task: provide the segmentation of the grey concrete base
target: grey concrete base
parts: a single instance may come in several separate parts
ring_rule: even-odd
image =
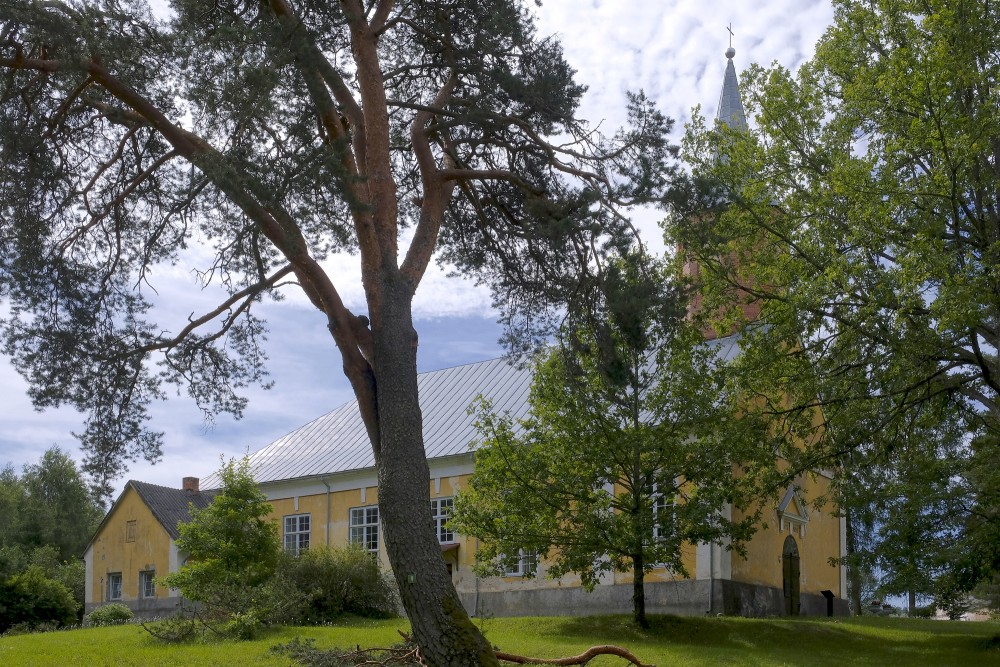
[[[612,614],[628,614],[632,612],[632,585],[603,585],[589,593],[579,587],[562,587],[474,593],[460,592],[464,606],[470,614],[482,617],[527,616],[578,616]],[[722,580],[682,580],[684,581],[647,583],[645,587],[646,610],[648,614],[769,616],[782,616],[786,610],[782,590],[769,587]],[[828,602],[822,595],[802,594],[800,598],[800,616],[826,616]],[[847,600],[834,600],[834,615],[847,616],[849,612]]]
[[[124,604],[132,610],[136,617],[143,619],[148,619],[171,616],[176,613],[182,600],[181,596],[162,598],[147,598],[136,600],[119,600],[113,601]],[[111,602],[89,603],[85,604],[85,613],[89,613],[98,607],[112,603]]]

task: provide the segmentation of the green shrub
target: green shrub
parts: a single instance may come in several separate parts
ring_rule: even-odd
[[[281,549],[277,526],[269,517],[272,508],[250,474],[248,459],[226,462],[218,473],[222,481],[222,489],[205,508],[192,510],[190,521],[179,524],[178,548],[190,554],[188,562],[177,571],[158,579],[158,584],[170,588],[177,588],[186,599],[197,602],[210,612],[226,615],[253,613],[264,620],[269,614],[261,613],[260,601],[281,557]]]
[[[63,584],[47,577],[40,567],[34,565],[0,583],[0,632],[5,632],[16,625],[32,630],[41,626],[63,626],[75,623],[77,619],[77,604],[70,590]]]
[[[133,619],[134,615],[131,609],[122,603],[111,603],[97,608],[85,617],[84,621],[84,625],[90,627],[96,627],[116,625],[127,623]]]
[[[398,599],[392,578],[379,567],[377,560],[359,545],[353,544],[343,548],[317,547],[304,551],[297,557],[287,556],[279,569],[279,587],[302,600],[292,607],[292,617],[284,620],[291,623],[306,624],[318,624],[331,621],[345,613],[369,617],[382,618],[397,615]]]

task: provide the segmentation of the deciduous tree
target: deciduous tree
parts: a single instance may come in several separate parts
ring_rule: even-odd
[[[25,465],[21,476],[10,465],[0,472],[0,547],[23,546],[25,553],[40,547],[51,547],[58,559],[68,561],[79,559],[102,518],[104,513],[76,464],[66,452],[55,446],[44,452],[36,464]]]
[[[685,140],[685,152],[693,167],[691,210],[711,208],[711,220],[678,214],[670,234],[702,268],[699,286],[706,302],[702,315],[739,323],[741,312],[725,308],[735,286],[762,303],[760,319],[747,330],[740,367],[755,383],[759,409],[797,428],[822,430],[824,445],[800,453],[795,466],[836,466],[902,466],[906,431],[925,404],[946,400],[949,411],[966,419],[967,439],[988,434],[1000,413],[997,351],[1000,340],[1000,281],[997,274],[1000,215],[1000,111],[995,99],[1000,77],[996,48],[1000,8],[985,1],[836,0],[834,22],[817,46],[815,56],[794,73],[780,66],[748,68],[741,88],[753,128],[740,134],[694,119]],[[996,517],[995,508],[978,514]],[[971,468],[960,475],[971,481]]]
[[[16,0],[0,8],[0,184],[0,291],[12,308],[2,330],[5,349],[29,383],[36,406],[74,404],[89,414],[83,436],[88,468],[111,479],[130,457],[159,458],[160,438],[147,428],[149,400],[162,396],[161,382],[181,384],[207,412],[244,410],[239,387],[266,380],[259,342],[265,328],[252,306],[287,289],[300,289],[324,317],[355,393],[375,455],[387,549],[415,635],[426,659],[437,665],[494,664],[493,651],[466,617],[445,569],[431,526],[417,387],[412,298],[434,253],[491,283],[511,325],[536,325],[554,301],[576,294],[576,278],[606,247],[628,245],[631,231],[620,207],[658,199],[670,173],[669,123],[641,94],[629,98],[630,128],[606,138],[574,115],[584,88],[575,83],[557,41],[536,35],[528,10],[514,0],[341,0],[174,0],[172,20],[157,23],[142,0],[58,1]],[[198,274],[226,291],[218,306],[180,323],[158,323],[148,295],[158,265],[197,260],[185,247],[209,255]],[[324,270],[323,259],[337,250],[358,252],[368,313],[354,312],[344,304],[338,279]]]
[[[528,417],[520,421],[493,412],[487,400],[479,404],[477,425],[482,440],[476,449],[476,467],[468,488],[459,494],[451,521],[457,530],[480,538],[480,569],[501,575],[520,554],[532,553],[547,561],[549,577],[576,572],[590,589],[608,572],[631,572],[633,579],[633,617],[645,627],[644,575],[657,566],[687,576],[682,550],[700,542],[724,542],[736,549],[753,534],[758,516],[750,507],[774,463],[773,448],[762,422],[739,418],[739,391],[727,379],[723,355],[733,350],[703,340],[700,332],[685,321],[677,292],[659,271],[627,261],[609,266],[604,276],[598,310],[563,332],[561,344],[536,360]],[[747,511],[737,521],[726,517],[726,505]]]
[[[204,604],[213,611],[231,614],[254,612],[261,603],[264,587],[273,576],[282,554],[277,524],[268,518],[272,508],[252,478],[247,459],[225,463],[218,472],[222,485],[220,491],[205,508],[192,508],[190,521],[179,524],[178,549],[188,554],[188,562],[177,571],[160,578],[161,585],[178,589],[185,598]]]

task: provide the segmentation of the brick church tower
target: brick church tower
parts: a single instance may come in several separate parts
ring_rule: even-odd
[[[738,78],[733,60],[736,52],[731,45],[726,51],[727,64],[716,117],[717,125],[724,125],[732,131],[748,132],[748,125],[740,94]],[[689,318],[701,313],[703,300],[699,282],[703,268],[695,258],[686,258],[683,265],[683,274],[692,284],[693,292],[688,309]],[[761,300],[753,298],[745,289],[738,286],[733,286],[733,304],[741,308],[747,321],[754,321],[760,316]],[[709,211],[699,216],[698,224],[711,225],[718,211]],[[712,329],[706,327],[703,332],[706,339],[710,340],[718,337],[719,333]],[[716,155],[715,160],[726,160],[725,155]],[[737,282],[746,285],[751,284],[741,278]],[[679,253],[684,254],[684,248],[678,248]],[[737,262],[737,258],[733,257],[730,261]],[[739,276],[738,270],[733,274]],[[723,203],[721,209],[727,205]]]

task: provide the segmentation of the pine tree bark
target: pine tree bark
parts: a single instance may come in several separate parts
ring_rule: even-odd
[[[402,604],[412,625],[413,635],[427,664],[434,667],[494,666],[499,664],[492,648],[469,618],[449,576],[432,525],[429,488],[430,474],[422,438],[422,416],[418,400],[416,363],[417,335],[412,323],[410,296],[397,285],[384,291],[378,300],[382,307],[373,313],[372,329],[374,350],[379,441],[375,447],[379,489],[379,504],[386,550],[398,585]]]

